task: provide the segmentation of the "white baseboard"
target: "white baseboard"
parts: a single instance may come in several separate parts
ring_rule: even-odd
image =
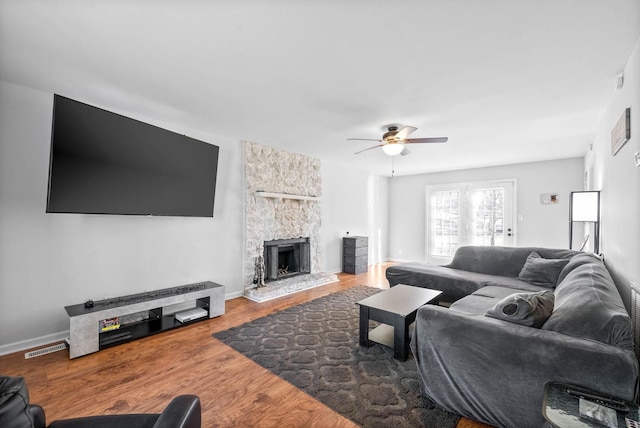
[[[243,291],[239,291],[237,292],[236,292],[225,294],[225,300],[230,300],[235,298],[242,297],[244,293]]]
[[[415,261],[417,260],[406,259],[396,258],[391,258],[387,261],[391,262],[400,263],[405,263]]]
[[[54,343],[64,341],[69,335],[69,330],[51,334],[9,344],[0,346],[0,356],[35,348],[48,346]]]

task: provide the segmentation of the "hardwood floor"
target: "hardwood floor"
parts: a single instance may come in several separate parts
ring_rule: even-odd
[[[0,373],[7,375],[20,375],[26,378],[31,402],[44,406],[48,421],[72,417],[102,414],[160,412],[174,396],[181,394],[194,394],[200,397],[202,404],[203,427],[357,427],[352,422],[211,336],[212,334],[291,306],[356,285],[366,285],[382,288],[389,287],[383,273],[388,263],[370,267],[369,272],[360,275],[340,274],[337,282],[263,303],[256,303],[241,297],[226,302],[226,312],[223,316],[107,349],[94,354],[70,360],[67,352],[62,351],[26,360],[23,352],[0,356]],[[456,428],[484,428],[489,426],[463,418]]]

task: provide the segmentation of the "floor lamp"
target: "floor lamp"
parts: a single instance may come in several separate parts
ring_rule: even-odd
[[[575,222],[588,223],[593,223],[594,231],[594,244],[593,253],[599,254],[599,237],[600,215],[600,191],[576,191],[571,193],[570,197],[569,218],[570,249],[572,248],[573,238],[573,225]]]

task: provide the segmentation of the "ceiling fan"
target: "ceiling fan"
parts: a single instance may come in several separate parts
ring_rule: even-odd
[[[406,138],[418,128],[410,126],[405,126],[400,130],[398,130],[398,125],[386,125],[387,130],[380,139],[348,138],[348,140],[371,141],[376,141],[382,143],[359,151],[354,154],[358,154],[379,147],[389,156],[394,156],[399,154],[406,155],[410,153],[404,144],[437,143],[443,143],[448,141],[448,137],[413,138]]]

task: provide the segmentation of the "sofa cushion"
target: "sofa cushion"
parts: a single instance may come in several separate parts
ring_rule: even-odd
[[[34,423],[33,418],[29,408],[29,397],[26,385],[22,377],[0,376],[0,427],[7,428],[34,428]]]
[[[497,301],[495,298],[481,295],[472,294],[452,303],[448,310],[461,312],[467,315],[477,315],[481,316],[489,309],[494,306]]]
[[[577,256],[571,263],[573,268],[558,285],[555,290],[555,307],[553,313],[542,328],[572,336],[589,339],[621,347],[633,351],[633,332],[632,323],[614,283],[603,262],[594,256],[585,253]]]
[[[525,283],[528,287],[514,286],[515,285],[505,286],[498,283],[492,283],[474,292],[473,295],[491,297],[495,299],[494,304],[499,301],[515,293],[522,293],[526,292],[530,293],[549,290],[548,288],[531,285]]]
[[[518,276],[518,278],[531,284],[552,288],[556,286],[559,275],[562,270],[568,262],[568,259],[548,259],[541,257],[539,253],[534,251],[528,257]]]
[[[541,287],[530,286],[533,290],[522,290],[522,289],[496,285],[488,285],[461,299],[455,302],[450,306],[450,310],[455,310],[466,314],[482,316],[489,310],[495,306],[497,302],[515,293],[521,293],[524,291],[541,291],[545,289]]]
[[[490,317],[514,323],[532,327],[540,328],[552,313],[554,305],[554,294],[549,290],[532,293],[515,293],[508,296],[501,300],[492,308],[486,311],[484,315]]]

